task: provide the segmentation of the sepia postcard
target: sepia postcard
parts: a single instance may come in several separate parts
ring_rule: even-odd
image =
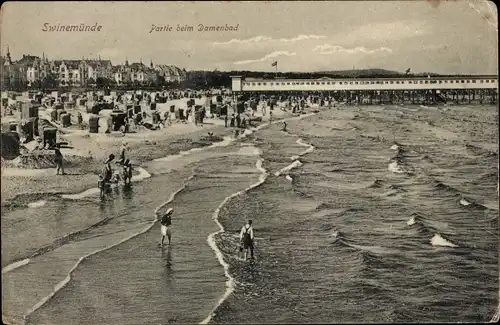
[[[420,1],[244,1],[96,2],[9,1],[0,6],[1,111],[1,212],[2,320],[4,324],[57,325],[257,324],[344,323],[487,323],[499,320],[499,220],[498,17],[495,3],[482,0],[424,0]]]

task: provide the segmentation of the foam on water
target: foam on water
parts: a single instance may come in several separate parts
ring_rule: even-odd
[[[460,204],[464,206],[467,206],[471,204],[472,203],[468,202],[465,198],[463,198],[460,200]]]
[[[28,206],[29,208],[33,208],[44,207],[42,206],[46,205],[47,201],[43,200],[41,200],[37,201],[28,203]]]
[[[4,274],[20,267],[26,265],[30,262],[30,259],[23,259],[25,260],[18,261],[10,264],[3,268],[2,269],[2,274]]]
[[[445,239],[439,234],[436,233],[432,238],[430,241],[433,246],[453,247],[457,247],[458,246],[449,241]]]
[[[411,217],[407,222],[407,225],[410,226],[415,224],[416,222],[415,217]]]
[[[293,163],[283,168],[279,171],[275,173],[275,176],[279,176],[283,174],[288,172],[294,168],[295,168],[299,167],[303,165],[300,161],[301,160],[295,160]]]
[[[389,148],[392,150],[398,150],[400,147],[396,144],[393,145]]]
[[[315,147],[313,145],[306,143],[300,138],[295,142],[298,144],[302,146],[308,147],[308,149],[307,149],[298,155],[301,156],[310,152],[314,150]]]
[[[286,175],[286,179],[291,182],[293,181],[293,179],[290,175]]]
[[[207,242],[214,251],[220,264],[223,266],[225,275],[228,279],[226,282],[226,290],[224,294],[220,299],[212,311],[200,324],[207,324],[212,318],[214,316],[217,309],[224,301],[234,290],[234,285],[235,281],[233,277],[229,274],[229,264],[225,261],[222,253],[216,244],[215,240],[215,236],[221,233],[225,232],[224,228],[218,219],[221,208],[231,199],[248,191],[263,184],[267,178],[267,174],[266,170],[262,167],[263,159],[259,158],[256,163],[256,167],[261,173],[259,181],[253,184],[247,188],[241,191],[239,191],[225,198],[214,212],[213,219],[220,229],[217,231],[209,235],[207,239]]]
[[[400,174],[405,172],[398,163],[397,161],[392,161],[388,166],[388,170],[394,173]]]

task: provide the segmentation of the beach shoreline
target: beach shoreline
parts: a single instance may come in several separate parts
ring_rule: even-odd
[[[123,142],[127,143],[128,150],[127,155],[136,169],[156,159],[178,154],[193,149],[206,147],[221,141],[225,138],[232,136],[237,128],[224,126],[223,120],[217,119],[208,119],[204,126],[196,126],[192,123],[177,123],[158,131],[149,131],[127,134],[120,137],[101,134],[87,136],[77,133],[64,135],[63,138],[71,143],[74,148],[61,150],[69,166],[65,171],[68,175],[56,175],[55,168],[36,169],[11,167],[13,162],[8,161],[2,165],[1,204],[2,209],[25,207],[31,202],[49,198],[62,194],[76,194],[96,186],[99,172],[104,161],[111,152],[117,156]],[[275,110],[273,114],[273,123],[294,115],[289,111]],[[252,122],[253,128],[269,123],[269,116],[264,116],[261,122]],[[246,129],[239,129],[242,135]],[[213,136],[208,136],[209,131]]]

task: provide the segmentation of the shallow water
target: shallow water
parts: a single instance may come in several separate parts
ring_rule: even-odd
[[[29,257],[29,263],[3,274],[3,313],[17,319],[28,313],[27,323],[36,324],[139,324],[215,322],[245,323],[376,322],[450,322],[489,321],[498,305],[498,126],[490,122],[499,119],[496,107],[461,107],[457,111],[417,107],[348,107],[289,122],[284,133],[279,123],[263,129],[238,142],[148,163],[146,168],[153,176],[125,190],[120,188],[103,202],[93,195],[77,200],[49,199],[30,208],[2,212],[2,267]],[[261,157],[267,174],[264,183],[231,199],[221,208],[219,219],[226,232],[215,235],[215,241],[229,267],[229,275],[234,278],[234,291],[218,306],[226,290],[227,276],[206,239],[220,228],[211,218],[224,199],[257,183],[264,175],[255,165]],[[237,258],[239,229],[248,217],[253,219],[257,238],[256,261],[247,264]],[[164,210],[173,206],[173,245],[159,249],[159,224],[154,222],[156,209]]]

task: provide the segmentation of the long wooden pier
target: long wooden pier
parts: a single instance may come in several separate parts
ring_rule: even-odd
[[[498,102],[498,76],[487,75],[483,76],[426,77],[388,78],[359,78],[337,79],[331,78],[309,79],[266,79],[248,78],[237,76],[232,76],[232,91],[236,94],[269,94],[290,96],[299,96],[312,93],[322,96],[330,96],[338,100],[350,103],[367,104],[430,104],[443,103],[466,104],[494,104]]]

